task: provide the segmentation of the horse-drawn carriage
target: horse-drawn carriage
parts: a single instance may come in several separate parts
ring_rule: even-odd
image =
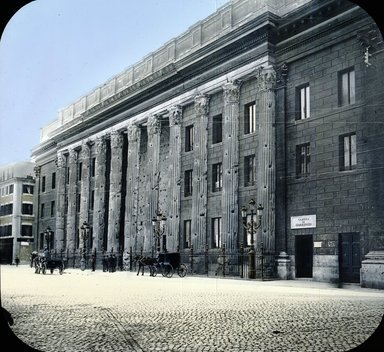
[[[64,268],[64,264],[63,260],[59,259],[51,259],[51,258],[44,255],[39,255],[34,258],[35,273],[39,274],[40,273],[46,274],[46,273],[48,269],[52,275],[54,271],[54,269],[58,269],[61,276],[63,274]]]
[[[159,253],[158,257],[156,258],[142,256],[138,256],[135,258],[139,265],[137,274],[138,276],[141,269],[143,276],[144,272],[144,267],[147,266],[149,267],[150,275],[155,277],[159,271],[164,277],[171,278],[175,272],[181,277],[185,277],[188,270],[186,264],[181,263],[180,252],[172,252],[170,253],[166,252],[164,253]]]

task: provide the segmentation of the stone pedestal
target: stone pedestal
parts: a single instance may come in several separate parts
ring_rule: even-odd
[[[286,252],[280,252],[280,253],[277,260],[277,275],[279,279],[286,280],[291,279],[290,271],[291,261],[289,257]]]
[[[362,262],[360,273],[360,283],[362,287],[372,288],[379,289],[384,289],[384,250],[380,251],[372,251],[367,254]]]

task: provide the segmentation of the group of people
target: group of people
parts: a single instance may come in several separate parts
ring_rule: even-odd
[[[117,263],[117,259],[115,255],[116,254],[110,254],[109,257],[106,255],[103,256],[102,260],[103,272],[114,272],[116,271]]]

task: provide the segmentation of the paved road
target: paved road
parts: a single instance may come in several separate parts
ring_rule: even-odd
[[[172,278],[141,276],[128,272],[105,273],[67,269],[62,276],[56,271],[52,274],[36,274],[27,266],[1,266],[1,292],[2,304],[14,317],[13,331],[22,341],[35,348],[46,352],[119,351],[138,351],[211,352],[228,351],[232,352],[261,351],[348,351],[364,342],[377,328],[384,314],[384,291],[365,289],[353,285],[340,289],[329,284],[300,281],[277,281],[267,282],[196,277]]]

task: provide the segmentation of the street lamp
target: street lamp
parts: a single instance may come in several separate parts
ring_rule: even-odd
[[[45,231],[45,238],[47,243],[47,247],[48,251],[50,251],[50,247],[51,239],[53,235],[53,232],[49,226],[48,226],[46,230]]]
[[[253,279],[256,277],[255,262],[254,234],[255,234],[257,230],[261,225],[261,221],[263,213],[263,208],[260,203],[255,211],[255,200],[251,199],[246,206],[241,207],[241,216],[243,220],[243,225],[246,230],[251,236],[251,243],[249,253],[249,257],[250,267],[248,275],[249,279]],[[248,215],[250,215],[250,219],[248,222],[247,219]],[[250,210],[250,214],[248,213]]]
[[[86,257],[85,259],[86,249],[86,244],[89,237],[90,226],[89,225],[85,220],[84,222],[80,228],[81,230],[80,237],[81,235],[82,248],[83,246],[82,253],[81,266],[81,270],[83,270],[85,269]]]
[[[167,219],[159,210],[154,218],[153,216],[152,223],[153,229],[155,233],[155,236],[157,240],[157,248],[158,254],[160,251],[160,237],[164,234],[165,228],[165,224]],[[164,236],[163,239],[163,251],[166,252],[166,242]]]

